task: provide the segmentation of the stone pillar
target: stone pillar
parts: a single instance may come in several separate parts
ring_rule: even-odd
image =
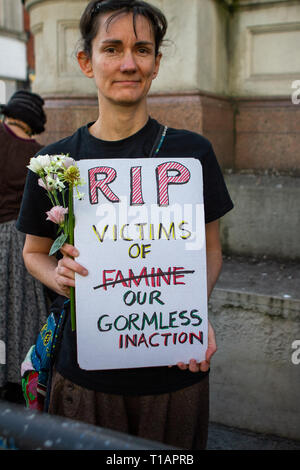
[[[88,0],[25,0],[25,6],[29,12],[31,29],[35,39],[36,76],[32,89],[44,97],[47,116],[46,132],[40,136],[40,141],[45,144],[52,142],[71,134],[79,127],[89,121],[96,119],[98,112],[95,86],[93,81],[86,78],[81,72],[77,63],[76,51],[79,46],[79,20]]]
[[[36,74],[36,78],[33,86],[33,90],[46,97],[59,96],[64,97],[87,96],[95,94],[95,88],[92,81],[85,78],[79,69],[76,57],[76,48],[78,47],[79,35],[79,19],[87,3],[85,0],[26,0],[26,7],[29,12],[31,29],[35,37]]]
[[[154,93],[187,92],[201,92],[223,95],[227,93],[227,87],[228,65],[226,53],[226,25],[229,18],[229,12],[217,2],[213,0],[190,0],[186,1],[178,0],[152,0],[152,3],[161,9],[167,17],[169,24],[165,45],[162,49],[163,59],[159,77],[154,83],[152,89]]]
[[[153,115],[170,126],[180,128],[184,127],[196,132],[203,134],[212,142],[222,168],[232,168],[234,164],[234,109],[231,99],[228,95],[228,88],[229,64],[227,54],[227,36],[230,16],[226,1],[222,2],[211,0],[152,0],[153,4],[160,8],[166,15],[169,25],[165,44],[162,48],[163,56],[159,77],[154,81],[149,101],[150,109]]]

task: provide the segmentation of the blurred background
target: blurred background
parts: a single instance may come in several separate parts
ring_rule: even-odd
[[[163,58],[159,77],[155,80],[149,100],[149,109],[152,116],[168,126],[193,130],[207,137],[212,143],[236,208],[221,220],[221,230],[224,259],[224,269],[209,304],[210,317],[217,334],[218,350],[214,358],[211,374],[211,422],[300,441],[300,266],[300,183],[300,0],[150,0],[162,9],[169,21],[167,40],[162,48]],[[26,88],[44,97],[47,117],[46,131],[38,138],[44,145],[71,134],[80,126],[96,119],[98,111],[94,83],[81,74],[76,61],[76,52],[79,46],[78,22],[87,0],[0,0],[0,102],[4,104],[17,89]]]

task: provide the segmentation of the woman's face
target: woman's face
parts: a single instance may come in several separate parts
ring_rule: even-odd
[[[133,26],[133,15],[130,13],[118,16],[111,21],[108,28],[106,22],[112,13],[100,15],[98,33],[92,43],[92,58],[87,58],[79,54],[78,59],[83,72],[89,77],[93,77],[98,89],[99,99],[124,106],[131,106],[146,100],[152,81],[158,73],[161,55],[155,56],[155,42],[154,35],[150,22],[143,16],[139,15],[136,19],[136,35]]]

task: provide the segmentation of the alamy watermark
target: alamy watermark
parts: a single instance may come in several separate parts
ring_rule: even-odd
[[[292,82],[291,88],[295,89],[291,96],[292,103],[297,105],[300,104],[300,80],[296,80]],[[292,354],[291,359],[292,363],[295,365],[299,365],[300,363],[300,340],[294,340],[291,347],[295,350]]]
[[[180,239],[185,242],[185,249],[189,251],[202,249],[205,242],[204,219],[204,204],[192,204],[188,203],[184,204],[175,203],[165,207],[160,207],[156,204],[150,204],[142,206],[130,206],[127,196],[120,196],[120,201],[117,206],[110,203],[105,203],[97,206],[95,213],[95,224],[93,227],[94,232],[101,244],[107,239],[113,240],[122,239],[132,243],[141,241],[150,243],[154,240],[161,239],[175,240]]]
[[[1,104],[6,103],[6,85],[4,81],[2,80],[0,80],[0,102]]]
[[[292,93],[291,98],[293,104],[300,104],[300,80],[296,80],[292,82],[291,88],[295,89],[296,90]]]
[[[6,365],[6,346],[4,341],[0,340],[0,364],[4,365],[5,363]]]
[[[292,344],[292,349],[295,350],[292,354],[291,359],[292,363],[295,365],[299,365],[300,363],[300,340],[294,340]]]

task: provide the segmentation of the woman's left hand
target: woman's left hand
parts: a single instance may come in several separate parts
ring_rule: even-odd
[[[198,372],[200,371],[205,372],[209,370],[210,366],[210,362],[211,358],[213,355],[217,350],[215,335],[214,331],[209,321],[208,322],[208,347],[206,352],[206,356],[205,360],[199,363],[194,359],[191,359],[188,364],[182,363],[183,362],[177,363],[177,365],[181,370],[185,370],[189,369],[192,372]]]

